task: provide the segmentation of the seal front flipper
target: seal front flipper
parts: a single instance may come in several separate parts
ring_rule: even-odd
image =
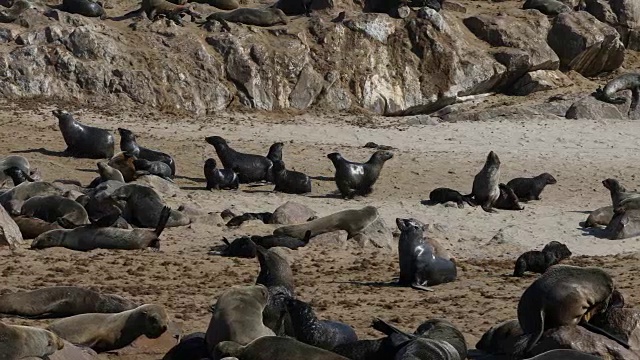
[[[427,281],[420,282],[417,280],[416,280],[411,284],[411,288],[418,290],[429,291],[431,292],[435,291],[435,290],[426,286],[427,285]]]

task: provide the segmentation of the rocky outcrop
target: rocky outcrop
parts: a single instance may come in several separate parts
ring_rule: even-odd
[[[580,11],[562,13],[556,17],[548,36],[548,42],[551,47],[559,56],[562,70],[574,70],[585,76],[594,76],[602,72],[611,71],[620,67],[624,61],[625,49],[616,30],[610,26],[601,22],[587,12]]]
[[[23,239],[22,235],[18,226],[3,207],[0,206],[0,247],[7,246],[12,250],[16,248],[17,246]]]
[[[509,90],[510,94],[521,96],[525,96],[536,92],[555,89],[562,87],[570,86],[572,83],[570,79],[560,71],[542,70],[537,70],[526,74],[515,82]]]
[[[567,119],[613,119],[620,120],[625,119],[625,115],[628,113],[630,105],[629,100],[624,104],[617,105],[604,102],[597,99],[592,96],[587,96],[573,103],[567,111],[565,115]]]

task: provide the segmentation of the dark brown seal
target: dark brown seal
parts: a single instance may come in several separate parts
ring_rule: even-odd
[[[106,18],[106,15],[101,3],[96,1],[88,0],[64,0],[60,9],[66,12],[78,14],[88,17],[95,17]]]
[[[499,197],[501,193],[499,186],[500,170],[500,160],[498,156],[495,152],[491,151],[488,155],[484,165],[482,169],[474,178],[472,189],[472,194],[474,198],[474,202],[482,207],[487,212],[492,212],[494,204]]]
[[[71,114],[62,110],[52,110],[53,115],[57,117],[59,121],[59,127],[67,146],[65,153],[71,156],[79,158],[89,158],[93,159],[110,158],[114,155],[114,138],[109,130],[84,125],[75,120]]]
[[[472,200],[470,195],[463,195],[459,192],[455,190],[448,188],[438,188],[431,191],[429,195],[429,202],[432,204],[444,204],[448,202],[455,202],[458,206],[458,208],[463,208],[465,202],[472,206],[477,206]]]
[[[213,352],[214,358],[219,359],[226,357],[234,357],[244,360],[298,360],[302,359],[309,360],[349,360],[348,358],[341,356],[330,351],[318,348],[287,337],[267,336],[258,338],[245,346],[233,341],[224,341],[218,344]]]
[[[128,222],[133,225],[141,227],[154,228],[159,222],[160,216],[165,204],[158,193],[152,188],[147,186],[136,184],[128,184],[118,188],[110,194],[111,199],[116,201],[122,213],[122,217]],[[183,226],[191,223],[190,219],[180,212],[172,210],[165,226],[169,227]]]
[[[211,22],[215,21],[222,22],[230,22],[265,27],[281,24],[286,25],[288,20],[285,14],[282,10],[275,8],[267,8],[263,9],[251,8],[240,8],[227,12],[216,12],[210,15],[206,18],[206,22]]]
[[[333,153],[326,155],[332,162],[335,168],[335,182],[343,198],[352,198],[356,195],[368,195],[373,191],[373,187],[381,173],[384,163],[394,157],[393,153],[388,151],[376,151],[366,163],[357,163],[346,160],[338,153]]]
[[[118,128],[118,131],[121,138],[120,141],[120,147],[121,151],[131,154],[138,159],[143,159],[152,162],[160,161],[165,163],[170,167],[171,171],[170,177],[174,176],[176,171],[174,159],[169,155],[160,151],[147,148],[138,145],[136,139],[136,135],[128,129]]]
[[[213,190],[211,189],[219,190],[223,189],[234,190],[238,189],[240,181],[238,176],[232,169],[218,169],[216,162],[213,158],[210,158],[205,161],[204,168],[204,173],[207,184],[206,185],[206,190]]]
[[[303,194],[311,192],[312,188],[309,176],[301,172],[289,170],[285,169],[285,163],[280,160],[274,160],[273,165],[272,172],[275,185],[274,191],[293,194]]]
[[[22,235],[23,239],[34,239],[41,234],[50,230],[59,229],[64,229],[61,225],[57,223],[51,223],[37,218],[26,216],[18,216],[13,218],[14,221],[18,226]]]
[[[557,180],[549,173],[544,173],[532,178],[515,178],[509,181],[506,185],[511,188],[518,198],[521,201],[540,200],[540,195],[546,185],[556,184]]]
[[[272,166],[272,161],[264,156],[239,152],[231,148],[228,144],[226,140],[219,136],[211,136],[204,139],[206,142],[214,146],[217,154],[221,161],[224,168],[233,170],[238,176],[241,183],[249,183],[269,180]]]
[[[50,195],[46,196],[36,196],[29,199],[24,202],[21,208],[21,215],[38,218],[51,223],[58,221],[58,219],[63,218],[75,225],[80,225],[89,224],[88,214],[83,206],[77,202],[59,195]]]
[[[519,202],[518,198],[512,189],[506,185],[500,182],[499,186],[500,194],[494,203],[494,207],[498,209],[509,210],[522,210],[525,208]]]
[[[566,245],[556,241],[552,241],[546,245],[541,251],[528,251],[519,256],[515,263],[513,277],[522,277],[526,271],[542,274],[550,267],[557,264],[561,261],[569,258],[572,254]]]

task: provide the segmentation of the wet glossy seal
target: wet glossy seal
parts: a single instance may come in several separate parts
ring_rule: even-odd
[[[94,159],[111,158],[114,154],[114,138],[109,130],[84,125],[74,119],[72,115],[66,111],[57,109],[52,111],[53,115],[59,120],[59,127],[67,147],[64,153],[77,158],[89,158]]]

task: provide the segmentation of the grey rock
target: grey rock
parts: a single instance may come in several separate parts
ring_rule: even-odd
[[[525,96],[537,92],[555,89],[572,85],[571,80],[565,75],[559,71],[555,70],[538,70],[526,74],[515,82],[508,93],[519,96]]]
[[[179,186],[174,183],[157,176],[153,175],[145,175],[137,178],[132,183],[147,186],[153,188],[163,198],[167,198],[175,196],[182,191]]]
[[[587,96],[572,104],[565,115],[567,119],[578,119],[576,120],[585,119],[616,119],[620,120],[625,118],[616,105],[603,102],[591,96]]]
[[[0,207],[0,247],[4,246],[8,246],[12,250],[16,248],[19,243],[23,241],[23,238],[18,226],[15,222],[3,207]]]
[[[344,248],[348,242],[348,233],[342,229],[337,231],[320,234],[310,239],[309,245],[322,247],[333,246]]]
[[[302,71],[299,77],[296,85],[290,95],[289,99],[291,106],[297,109],[302,110],[307,108],[311,105],[322,90],[324,85],[324,78],[319,74],[310,66],[306,66]]]
[[[392,249],[393,240],[393,236],[392,232],[381,217],[378,217],[375,221],[353,237],[354,240],[362,247],[366,247],[371,245],[377,248]]]
[[[273,213],[272,220],[272,224],[289,225],[298,224],[306,222],[312,217],[316,216],[316,212],[306,206],[296,202],[289,201],[278,207]]]

